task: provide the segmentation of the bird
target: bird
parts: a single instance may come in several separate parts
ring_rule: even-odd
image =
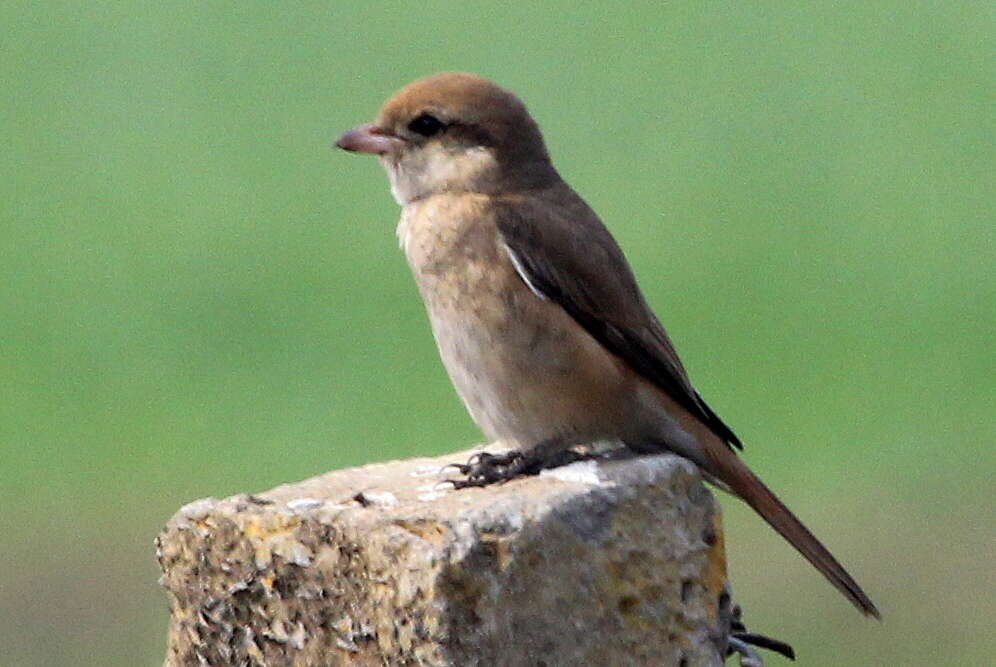
[[[535,470],[575,447],[602,441],[620,441],[636,454],[672,452],[692,462],[706,479],[747,503],[865,615],[882,618],[874,603],[826,547],[751,470],[738,454],[743,444],[697,392],[666,331],[649,306],[619,245],[591,207],[563,180],[553,164],[540,128],[516,94],[480,76],[459,72],[445,72],[421,78],[403,87],[384,103],[374,122],[348,130],[335,143],[346,151],[376,155],[386,170],[392,195],[401,208],[397,234],[423,300],[443,364],[473,420],[490,440],[511,444],[510,455],[482,454],[460,470],[468,474],[467,485],[483,485]]]

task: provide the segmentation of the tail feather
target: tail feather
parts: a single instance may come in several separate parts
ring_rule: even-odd
[[[726,448],[719,457],[709,457],[714,466],[709,471],[752,508],[770,525],[797,550],[864,614],[880,620],[881,616],[875,605],[851,576],[829,551],[759,478],[730,450]]]

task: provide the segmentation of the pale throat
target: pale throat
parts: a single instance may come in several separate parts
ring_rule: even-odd
[[[414,150],[408,151],[400,156],[381,156],[381,162],[388,175],[391,193],[396,202],[402,206],[426,197],[446,192],[469,191],[483,191],[488,183],[494,181],[499,171],[497,161],[491,151],[483,147],[462,148],[455,150],[448,149],[437,143],[431,143]]]

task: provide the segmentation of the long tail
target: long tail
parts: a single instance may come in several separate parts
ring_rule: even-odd
[[[722,453],[708,457],[710,464],[708,472],[714,475],[752,508],[770,525],[796,549],[863,613],[880,620],[881,616],[875,605],[851,576],[829,551],[757,476],[753,474],[738,456],[724,446]]]

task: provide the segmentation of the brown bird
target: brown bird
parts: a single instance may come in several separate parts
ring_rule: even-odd
[[[555,170],[536,122],[516,95],[478,76],[446,72],[413,82],[385,103],[375,123],[347,131],[336,144],[345,150],[378,155],[388,174],[394,199],[403,207],[397,232],[425,303],[442,360],[469,413],[488,438],[512,443],[517,449],[510,457],[482,456],[470,467],[470,484],[483,484],[537,468],[572,446],[617,439],[639,453],[672,451],[695,463],[707,478],[745,501],[865,614],[879,618],[879,611],[848,572],[736,454],[741,441],[696,392],[666,332],[649,307],[620,248],[598,217]]]

